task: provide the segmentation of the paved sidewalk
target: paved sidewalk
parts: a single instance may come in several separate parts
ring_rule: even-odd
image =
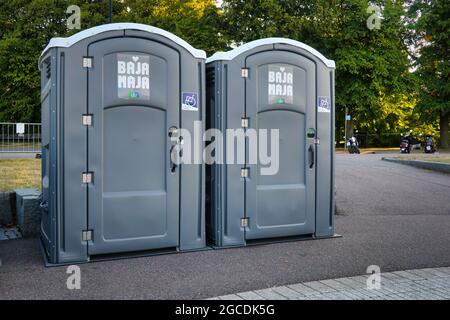
[[[367,284],[368,275],[308,282],[285,286],[274,287],[266,289],[244,292],[212,298],[209,300],[439,300],[450,299],[450,267],[444,268],[436,268],[418,269],[385,273],[381,273],[381,287],[378,289],[368,289]]]

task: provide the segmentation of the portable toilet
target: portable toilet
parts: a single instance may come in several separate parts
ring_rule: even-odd
[[[207,59],[206,69],[207,87],[207,100],[206,129],[215,128],[223,132],[228,130],[245,132],[245,143],[238,143],[236,136],[223,134],[223,144],[214,152],[222,157],[222,162],[216,162],[206,167],[206,218],[208,241],[216,246],[237,246],[257,242],[278,239],[332,237],[334,233],[334,77],[335,63],[314,49],[300,42],[282,38],[268,38],[247,43],[228,52],[220,52]],[[261,129],[278,130],[278,140],[274,142],[267,136],[268,150],[274,150],[274,144],[278,142],[279,160],[277,173],[261,174],[265,165],[258,161],[250,163],[252,150],[257,150],[249,144],[252,129],[258,135]],[[240,151],[245,154],[245,162],[230,162],[226,153],[236,153]],[[261,150],[263,141],[259,139],[257,148]],[[236,143],[229,148],[230,139],[235,139]]]
[[[170,154],[179,141],[176,137],[178,127],[193,130],[195,121],[202,121],[204,117],[204,76],[205,52],[196,49],[175,35],[161,29],[141,24],[118,23],[98,26],[65,38],[53,38],[40,56],[42,119],[43,132],[42,143],[42,200],[43,214],[41,228],[41,240],[47,261],[54,264],[81,262],[122,253],[144,253],[198,249],[205,247],[204,190],[204,168],[203,164],[181,165],[174,163]]]

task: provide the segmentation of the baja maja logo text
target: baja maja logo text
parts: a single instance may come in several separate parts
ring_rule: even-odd
[[[117,54],[117,61],[118,85],[118,97],[124,99],[136,99],[147,98],[149,97],[150,81],[150,73],[149,56],[143,56],[135,55]]]
[[[289,66],[279,65],[269,65],[268,74],[268,90],[269,104],[293,104],[293,68]]]

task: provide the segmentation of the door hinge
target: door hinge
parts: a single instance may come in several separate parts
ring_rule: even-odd
[[[91,114],[86,114],[82,116],[82,124],[85,126],[90,126],[92,125],[92,121],[93,117]]]
[[[241,77],[244,78],[248,78],[249,76],[249,69],[247,68],[242,68],[241,71]]]
[[[248,178],[249,174],[249,168],[241,168],[241,170],[240,174],[242,178]]]
[[[248,128],[249,124],[249,118],[241,118],[241,127],[244,128]]]
[[[247,218],[241,218],[240,225],[242,228],[248,227],[249,223],[249,219]]]
[[[93,62],[93,58],[91,57],[83,57],[83,68],[92,68]]]
[[[91,230],[83,230],[82,233],[82,241],[91,241],[92,239],[92,235],[93,231]]]
[[[88,184],[92,183],[93,173],[91,172],[83,172],[82,175],[82,181],[84,184]]]

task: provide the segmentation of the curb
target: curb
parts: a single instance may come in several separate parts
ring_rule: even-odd
[[[16,202],[15,198],[15,194],[12,190],[11,192],[0,192],[0,225],[11,225],[15,223],[16,221],[15,202]]]
[[[414,160],[401,160],[393,158],[387,157],[382,157],[381,159],[385,161],[396,163],[413,166],[419,168],[431,170],[445,173],[450,174],[450,164],[443,163],[437,162],[426,161]]]
[[[20,231],[21,236],[25,238],[30,237],[28,238],[38,237],[40,229],[41,217],[42,212],[39,201],[40,192],[36,189],[30,188],[28,189],[15,189],[14,191],[6,192],[0,192],[0,226],[10,227],[13,226],[17,226]],[[0,240],[5,240],[4,237],[0,236]]]

